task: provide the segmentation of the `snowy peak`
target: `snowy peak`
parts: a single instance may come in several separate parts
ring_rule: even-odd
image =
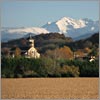
[[[11,29],[7,30],[9,34],[10,32],[11,34],[14,33],[21,33],[19,34],[23,33],[21,34],[30,33],[28,32],[36,34],[45,33],[49,33],[46,29],[37,27],[31,27],[27,28],[23,28],[15,29]]]
[[[75,19],[73,19],[69,17],[64,17],[54,22],[48,24],[48,23],[42,27],[51,32],[55,32],[64,33],[66,37],[67,36],[71,36],[72,38],[75,37],[86,34],[98,32],[99,30],[98,24],[99,25],[98,21],[94,21],[90,19],[86,18],[77,20]]]
[[[46,34],[50,32],[46,30],[47,29],[36,27],[25,27],[27,28],[23,27],[21,28],[3,28],[1,31],[2,35],[1,33],[2,39],[2,41],[6,41],[4,42],[14,39],[22,38],[23,36],[27,36],[28,33],[30,33],[34,35],[42,34]]]
[[[77,20],[69,17],[65,17],[61,18],[58,20],[54,22],[46,22],[48,23],[41,27],[29,27],[13,28],[4,28],[1,30],[2,40],[3,42],[3,40],[8,41],[8,40],[20,38],[24,36],[27,36],[28,33],[32,33],[34,35],[42,34],[46,34],[52,32],[54,33],[55,32],[63,34],[62,33],[67,37],[67,36],[70,37],[75,38],[80,37],[86,34],[91,34],[91,35],[95,33],[99,32],[99,21],[94,21],[90,19],[86,18]]]
[[[60,24],[62,24],[68,26],[70,25],[74,27],[72,28],[78,28],[86,26],[85,25],[84,21],[80,20],[76,20],[68,17],[64,17],[62,18],[58,21],[57,22],[58,26]],[[65,24],[63,24],[63,23],[64,23]]]
[[[56,22],[49,23],[49,22],[42,27],[44,28],[50,32],[60,32],[58,25],[57,26]]]
[[[42,27],[44,28],[51,32],[55,31],[56,32],[63,33],[67,33],[67,30],[81,28],[87,26],[85,25],[85,21],[81,20],[76,20],[68,17],[64,17],[59,20],[55,22],[51,23],[48,22],[47,24]]]

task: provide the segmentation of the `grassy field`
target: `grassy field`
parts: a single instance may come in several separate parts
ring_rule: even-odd
[[[98,97],[98,86],[99,82],[98,84],[99,79],[97,78],[21,78],[17,79],[1,79],[1,96],[3,99],[6,98],[27,98],[25,99],[30,98],[91,98],[89,99],[93,98],[97,99]]]

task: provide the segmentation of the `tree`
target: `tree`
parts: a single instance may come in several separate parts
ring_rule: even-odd
[[[87,47],[85,48],[84,49],[85,54],[86,53],[90,53],[91,51],[91,49]]]
[[[78,49],[75,53],[76,57],[83,57],[84,55],[84,50],[82,49]]]
[[[68,46],[64,46],[64,47],[59,49],[59,54],[61,58],[69,59],[73,59],[73,52],[71,50]]]
[[[3,48],[2,48],[1,52],[2,56],[4,56],[9,57],[10,53],[10,52],[9,48],[5,48],[7,47]]]
[[[54,59],[63,59],[61,58],[66,59],[73,59],[73,53],[69,47],[65,46],[61,48],[57,48],[53,50],[47,50],[45,54],[46,56]]]
[[[94,46],[91,51],[88,55],[90,56],[94,56],[98,57],[99,55],[99,48],[98,48]]]
[[[15,53],[15,57],[19,57],[21,54],[21,49],[17,47],[16,46]]]
[[[79,77],[80,72],[79,71],[79,67],[71,66],[66,65],[68,66],[66,66],[65,64],[61,70],[61,76],[64,77]]]
[[[84,44],[84,47],[92,48],[93,45],[92,42],[87,40]]]
[[[21,45],[26,46],[27,44],[26,38],[25,40],[24,37],[21,41]]]

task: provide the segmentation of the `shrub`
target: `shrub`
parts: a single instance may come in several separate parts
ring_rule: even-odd
[[[99,62],[97,61],[93,62],[88,62],[84,63],[81,67],[80,65],[80,77],[99,77]]]
[[[64,77],[78,77],[80,73],[79,70],[79,68],[74,66],[67,66],[65,64],[61,70],[61,76]]]

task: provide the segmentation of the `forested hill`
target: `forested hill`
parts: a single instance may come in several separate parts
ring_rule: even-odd
[[[73,39],[69,37],[65,37],[64,34],[54,33],[51,33],[47,34],[42,34],[34,36],[31,37],[35,40],[35,47],[41,47],[45,46],[49,45],[47,46],[51,45],[51,48],[55,48],[56,45],[60,45],[59,46],[66,43],[74,41],[73,40]],[[10,41],[6,42],[7,43],[2,43],[2,47],[10,47],[10,48],[16,45],[16,46],[21,47],[30,45],[28,43],[28,41],[29,37],[25,38],[23,38]],[[29,34],[28,36],[30,36]]]
[[[31,37],[35,40],[35,46],[39,51],[40,53],[44,53],[45,51],[49,49],[52,50],[58,47],[62,47],[66,45],[67,46],[68,46],[72,49],[82,49],[86,47],[91,48],[95,47],[98,48],[99,46],[99,33],[96,33],[90,37],[89,38],[76,41],[73,41],[73,39],[69,37],[65,37],[64,34],[55,33],[52,33],[48,34],[42,34]],[[6,43],[2,43],[2,48],[4,47],[11,48],[15,46],[21,47],[25,47],[29,46],[28,41],[29,37],[25,38],[23,38],[10,41]]]
[[[98,48],[99,46],[99,33],[96,33],[91,36],[91,37],[84,39],[79,40],[68,44],[68,46],[72,47],[70,48],[78,49],[82,49],[87,47],[90,48],[94,48],[94,47]]]

